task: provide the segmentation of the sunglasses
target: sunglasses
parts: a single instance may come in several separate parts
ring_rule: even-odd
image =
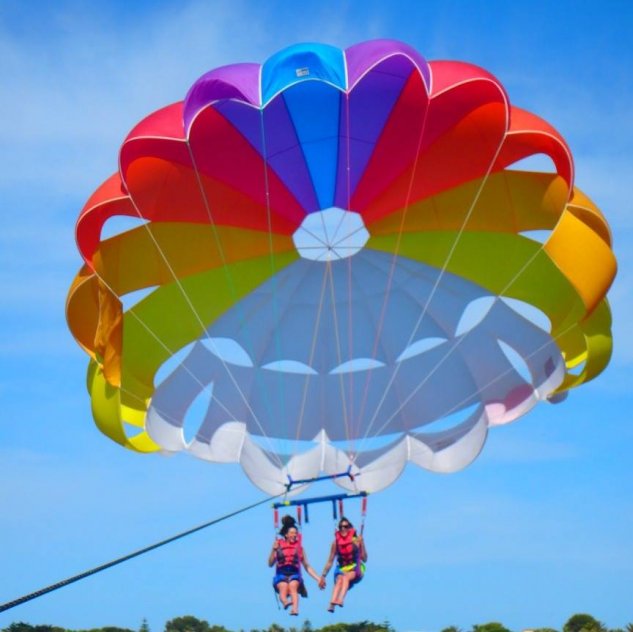
[[[339,524],[339,529],[347,529],[351,528],[351,525],[349,524],[341,524],[340,526]]]

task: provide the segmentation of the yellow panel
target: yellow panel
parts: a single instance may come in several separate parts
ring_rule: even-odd
[[[559,268],[576,288],[586,306],[587,310],[591,312],[604,296],[612,282],[616,271],[616,263],[614,255],[609,247],[599,235],[571,212],[567,211],[563,215],[558,225],[544,246],[545,250]]]

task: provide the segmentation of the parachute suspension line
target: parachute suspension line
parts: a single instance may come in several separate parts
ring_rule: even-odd
[[[352,206],[352,160],[350,139],[352,131],[350,125],[349,107],[350,89],[349,84],[345,93],[345,136],[346,152],[345,150],[346,162],[345,168],[346,176],[347,198],[347,210],[351,210]],[[350,358],[354,358],[354,338],[353,334],[354,328],[352,292],[352,263],[353,257],[347,257],[347,310],[348,314],[347,325],[348,354]],[[351,428],[351,440],[348,445],[349,451],[355,454],[356,450],[356,435],[358,423],[354,416],[354,377],[355,371],[348,372],[349,388],[349,413]]]
[[[364,533],[364,532],[367,510],[367,496],[366,496],[362,498],[361,505],[361,522],[360,531],[361,537]]]
[[[157,342],[164,350],[168,352],[170,356],[176,352],[168,346],[163,341],[141,317],[137,315],[133,306],[126,313],[131,315]],[[210,391],[208,386],[200,381],[197,376],[193,374],[187,366],[183,364],[183,367],[192,379],[205,391],[211,393],[211,399],[218,403],[223,410],[231,417],[234,417],[222,402]],[[95,271],[95,273],[102,284],[113,296],[118,298],[118,296],[112,287],[108,284],[106,280]],[[136,394],[129,391],[122,387],[119,387],[121,391],[126,393],[145,405],[145,399]]]
[[[355,371],[351,371],[347,375],[349,387],[349,415],[351,428],[349,445],[348,446],[348,456],[350,453],[355,461],[356,447],[356,436],[359,423],[355,417],[354,400],[354,385]],[[348,321],[347,325],[348,347],[348,357],[353,359],[353,329],[353,293],[352,282],[353,278],[352,271],[352,257],[349,257],[347,263],[347,270],[348,276],[347,280],[348,286]]]
[[[428,103],[421,123],[416,146],[415,156],[404,202],[404,209],[397,234],[395,247],[392,256],[383,300],[374,339],[371,357],[375,360],[383,327],[387,308],[391,295],[393,280],[400,248],[402,234],[408,212],[410,207],[414,184],[426,128],[431,101],[430,96],[427,90]],[[372,372],[367,370],[360,410],[358,416],[360,420],[364,418]],[[362,449],[365,440],[369,435],[377,413],[376,411],[359,442],[359,453]],[[392,383],[390,380],[386,388],[381,401],[377,407],[380,408]]]
[[[123,387],[119,387],[121,392],[123,393],[131,399],[135,400],[144,405],[146,402],[146,400],[135,393]],[[178,420],[171,416],[171,415],[160,408],[153,406],[154,409],[165,419],[172,422],[174,425],[178,425]],[[222,406],[221,402],[218,401],[218,404],[220,404],[228,415],[228,411]]]
[[[189,141],[187,139],[186,144],[196,177],[196,179],[204,206],[220,253],[224,272],[227,279],[227,284],[232,292],[234,299],[237,299],[234,283],[228,267],[217,231],[215,222],[212,215],[210,204],[205,191],[197,164]],[[235,388],[255,423],[261,431],[262,435],[270,447],[270,451],[272,455],[277,461],[280,467],[282,466],[281,460],[277,455],[271,440],[265,431],[260,421],[234,376],[225,359],[219,355],[218,356],[231,382]],[[202,321],[197,311],[184,290],[179,280],[174,276],[176,282],[181,289],[196,318],[201,326],[203,331],[207,332],[207,327]],[[160,253],[164,258],[164,253]]]
[[[279,322],[280,313],[278,296],[276,290],[278,281],[274,255],[272,221],[271,198],[268,164],[267,142],[265,125],[264,108],[262,105],[259,109],[260,115],[260,126],[262,149],[262,160],[268,233],[269,253],[272,287],[272,302],[275,322]],[[282,429],[281,436],[289,436],[290,421],[285,413],[286,405],[285,383],[280,373],[276,373],[279,389],[279,395],[281,406],[281,417]],[[281,359],[281,347],[280,332],[278,327],[274,327],[274,337],[277,359]],[[275,395],[263,387],[264,399],[270,407],[270,398]]]
[[[422,382],[415,387],[413,391],[402,403],[398,408],[386,421],[378,432],[389,424],[393,418],[397,415],[441,366],[452,354],[467,337],[472,333],[473,328],[463,334],[446,352],[437,362],[431,371],[427,374]],[[543,250],[543,243],[541,246],[535,251],[499,292],[494,298],[491,304],[491,307],[495,305],[520,276],[525,272]],[[442,416],[450,414],[456,410],[459,409],[460,405],[470,401],[489,386],[495,383],[514,369],[510,368],[500,374],[484,386],[479,388],[474,392]],[[548,345],[548,341],[525,357],[530,358]],[[568,327],[562,332],[552,339],[555,340],[569,331],[574,325]]]
[[[273,499],[284,494],[279,494],[264,499],[236,510],[171,537],[101,565],[68,578],[6,603],[0,605],[0,613],[64,587],[134,558],[166,545],[209,527],[231,518],[269,502]]]
[[[318,337],[319,327],[322,314],[327,283],[327,267],[330,262],[326,262],[324,269],[318,308],[315,321],[310,351],[309,364],[312,367]],[[305,408],[307,400],[307,396],[309,381],[312,376],[308,373],[305,377],[302,396],[302,401],[298,420],[296,428],[295,440],[299,439],[305,412]]]
[[[475,392],[464,398],[442,414],[442,417],[449,415],[456,411],[490,386],[494,384],[505,376],[513,371],[513,367],[511,367],[500,373],[495,377],[479,388]],[[524,357],[527,359],[531,358],[549,345],[551,341],[547,341],[530,353]],[[554,341],[566,334],[576,326],[572,323],[558,334],[552,338]]]
[[[187,146],[194,170],[201,195],[220,254],[227,279],[227,283],[235,296],[235,287],[230,275],[225,259],[222,247],[218,237],[208,201],[206,197],[194,156],[188,141]],[[151,239],[195,318],[204,332],[208,329],[205,325],[185,289],[152,231],[149,224],[144,224]],[[281,466],[281,462],[274,449],[260,422],[223,357],[218,356],[232,383],[256,423],[261,430],[264,437],[271,447],[271,452]],[[130,200],[139,218],[145,220],[131,194],[129,194]],[[170,350],[158,337],[154,335],[158,342],[173,356],[174,351]],[[153,334],[145,324],[134,314],[141,324]],[[200,384],[199,380],[186,369],[189,374]],[[228,413],[226,407],[222,406],[223,410]],[[212,395],[213,400],[219,400]],[[230,414],[231,419],[236,415]],[[204,385],[205,391],[209,388]],[[132,308],[128,311],[133,313]]]
[[[334,324],[335,340],[337,356],[337,361],[340,366],[342,359],[338,316],[336,306],[336,297],[334,285],[334,277],[330,262],[327,262],[328,273],[330,284],[330,290],[332,309],[332,315]],[[339,372],[339,382],[341,394],[342,408],[345,431],[347,441],[349,442],[351,437],[351,430],[347,410],[347,403],[345,393],[345,377],[343,372]]]
[[[440,271],[436,278],[428,297],[408,339],[407,346],[411,344],[428,310],[429,306],[450,263],[460,240],[473,213],[477,203],[487,183],[505,141],[508,125],[508,104],[504,97],[506,105],[506,131],[502,136],[492,157],[480,184],[477,189],[472,201],[441,267]],[[372,428],[400,369],[401,363],[397,363],[363,437],[362,441],[364,442]],[[422,381],[390,417],[385,422],[377,432],[386,427],[436,371],[445,359],[446,356],[439,360],[434,368]],[[397,243],[399,248],[401,231]],[[460,343],[456,343],[452,349],[456,348]]]

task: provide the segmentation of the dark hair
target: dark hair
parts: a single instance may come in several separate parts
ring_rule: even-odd
[[[353,526],[353,525],[350,520],[343,516],[341,516],[341,517],[338,524],[338,528],[340,529],[342,524],[345,523],[350,526],[348,527],[351,529],[355,528]]]
[[[281,518],[282,527],[279,532],[282,537],[285,537],[288,531],[292,528],[297,528],[297,524],[295,518],[289,515],[286,515]]]

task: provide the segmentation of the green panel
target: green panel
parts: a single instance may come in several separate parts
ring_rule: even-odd
[[[440,269],[445,265],[447,271],[472,281],[494,294],[525,301],[541,310],[551,319],[553,334],[581,320],[585,314],[585,307],[576,290],[543,250],[542,244],[521,236],[501,233],[474,232],[435,231],[373,237],[369,240],[366,247],[397,254],[425,263]]]
[[[124,314],[123,327],[122,383],[125,389],[145,397],[151,396],[153,389],[153,376],[162,363],[182,347],[197,339],[208,326],[228,309],[280,270],[296,260],[299,255],[295,252],[275,255],[273,263],[270,256],[235,263],[187,277],[159,288]]]

